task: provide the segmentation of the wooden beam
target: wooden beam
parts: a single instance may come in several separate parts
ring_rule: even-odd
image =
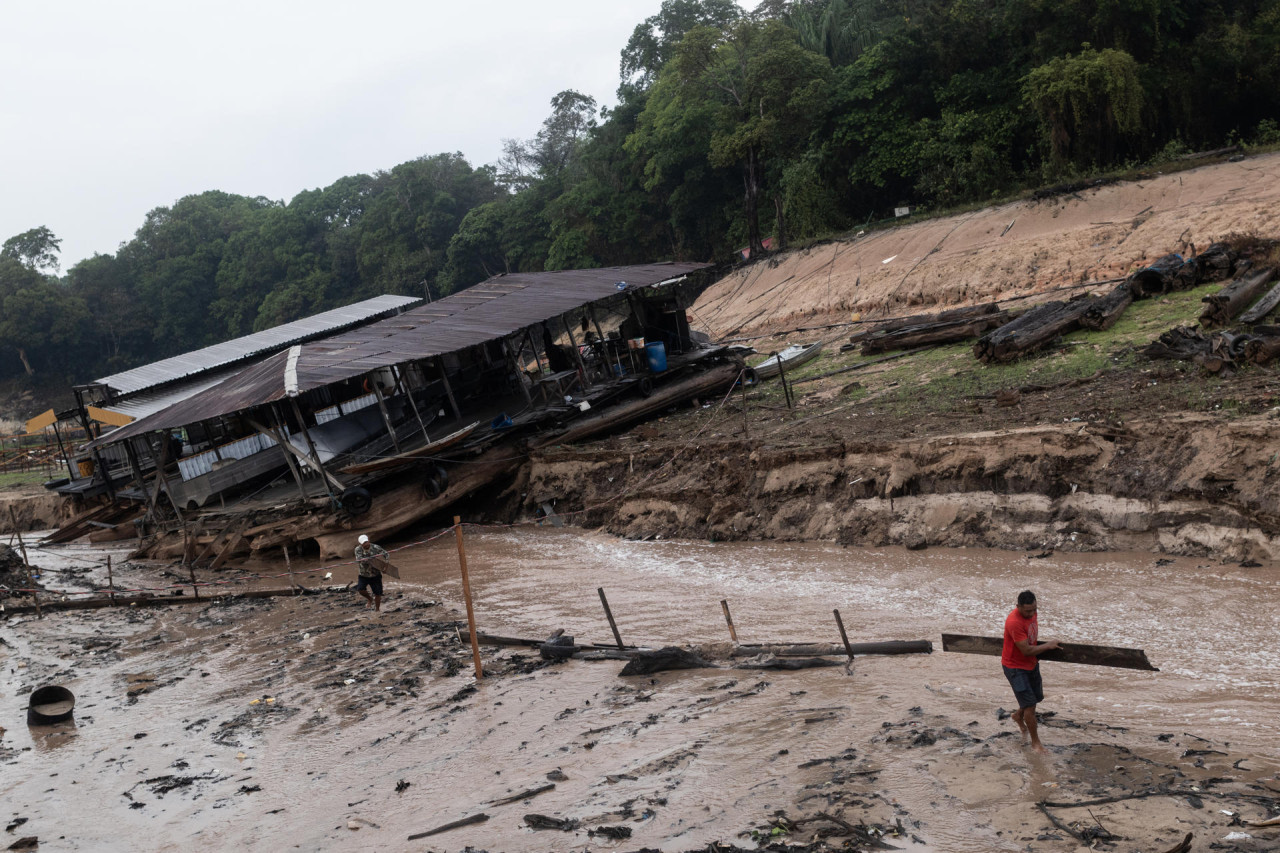
[[[1040,660],[1155,671],[1160,671],[1151,664],[1143,650],[1097,645],[1062,643],[1060,648],[1037,655]],[[1002,654],[1003,638],[952,634],[943,633],[943,651],[998,656]]]
[[[315,459],[293,447],[283,435],[277,434],[268,427],[262,425],[251,419],[246,418],[246,422],[254,429],[275,441],[281,449],[316,470],[327,482],[331,484],[340,492],[346,489],[344,484],[335,477],[327,472],[318,461],[318,454],[306,431],[304,426],[303,433],[312,452],[317,454]]]

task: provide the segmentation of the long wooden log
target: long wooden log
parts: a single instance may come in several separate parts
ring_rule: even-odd
[[[1038,656],[1041,660],[1152,671],[1159,671],[1148,660],[1144,650],[1098,645],[1063,643],[1058,649],[1045,652]],[[1003,648],[1003,639],[998,637],[986,637],[943,633],[943,651],[1000,656]]]
[[[1280,356],[1280,335],[1262,338],[1256,337],[1246,342],[1244,351],[1246,359],[1255,364],[1266,364]]]
[[[948,343],[978,336],[987,331],[996,328],[1008,320],[1008,312],[1000,312],[970,319],[910,326],[864,341],[860,351],[862,355],[870,355],[897,349],[906,349],[933,344]]]
[[[1008,361],[1041,348],[1060,336],[1076,329],[1079,325],[1080,318],[1095,300],[1091,297],[1084,297],[1065,302],[1056,301],[1047,303],[1031,310],[1014,322],[1004,325],[980,339],[974,346],[975,356],[985,363]]]
[[[1257,324],[1280,305],[1280,283],[1276,283],[1254,306],[1239,316],[1239,323],[1251,325]]]
[[[780,657],[848,656],[850,649],[854,655],[881,655],[926,654],[933,653],[933,644],[925,639],[915,641],[885,641],[861,643],[850,643],[848,650],[843,644],[825,643],[743,644],[735,646],[731,652],[731,657],[750,657],[762,654],[768,654]]]
[[[857,343],[874,336],[911,327],[931,325],[969,320],[979,317],[1002,313],[997,303],[992,302],[979,305],[962,307],[929,314],[919,314],[893,318],[877,323],[867,330],[850,337],[850,342]]]
[[[429,830],[409,835],[406,840],[414,840],[445,832],[450,830],[483,822],[488,820],[489,816],[484,813],[479,813],[434,828]]]
[[[1201,301],[1206,304],[1199,318],[1201,326],[1207,328],[1224,326],[1228,324],[1260,295],[1265,287],[1275,275],[1275,269],[1271,267],[1263,267],[1227,284],[1218,293],[1203,297]]]
[[[108,597],[93,597],[62,601],[42,601],[41,606],[44,610],[59,611],[88,610],[131,605],[141,607],[212,603],[232,598],[255,599],[297,595],[296,589],[247,590],[236,592],[219,592],[216,587],[206,587],[204,599],[185,595],[174,596],[142,595],[128,596],[118,593],[115,598]],[[35,605],[6,605],[0,608],[0,618],[36,612]],[[327,592],[341,592],[346,590],[346,586],[329,586],[321,588],[304,588],[304,593]]]
[[[1080,325],[1084,328],[1097,331],[1109,329],[1132,303],[1134,299],[1133,292],[1127,283],[1122,283],[1117,286],[1106,296],[1099,299],[1085,310],[1080,319]]]
[[[685,399],[706,392],[729,387],[741,373],[742,365],[737,363],[729,363],[714,367],[688,378],[657,387],[651,396],[626,404],[609,407],[598,415],[577,420],[562,432],[530,441],[530,449],[538,449],[557,444],[566,444],[633,421]]]

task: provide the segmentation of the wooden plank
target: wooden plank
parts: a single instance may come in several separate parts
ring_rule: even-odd
[[[369,560],[377,570],[396,579],[400,579],[400,573],[399,569],[385,558],[381,556],[375,556]]]
[[[1149,662],[1144,650],[1097,645],[1062,643],[1059,649],[1048,651],[1038,656],[1041,660],[1152,671],[1160,671]],[[998,656],[1002,654],[1003,638],[952,634],[943,633],[943,651]]]

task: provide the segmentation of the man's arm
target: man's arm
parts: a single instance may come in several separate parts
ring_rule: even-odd
[[[1060,642],[1056,639],[1037,644],[1031,644],[1026,638],[1015,640],[1015,644],[1020,652],[1027,656],[1037,656],[1044,652],[1059,648]]]

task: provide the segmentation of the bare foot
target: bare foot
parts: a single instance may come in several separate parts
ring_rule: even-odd
[[[1026,724],[1018,714],[1013,717],[1022,735],[1024,744],[1029,738],[1029,731]]]
[[[1040,741],[1036,741],[1032,743],[1032,747],[1036,752],[1047,755],[1048,751]]]

